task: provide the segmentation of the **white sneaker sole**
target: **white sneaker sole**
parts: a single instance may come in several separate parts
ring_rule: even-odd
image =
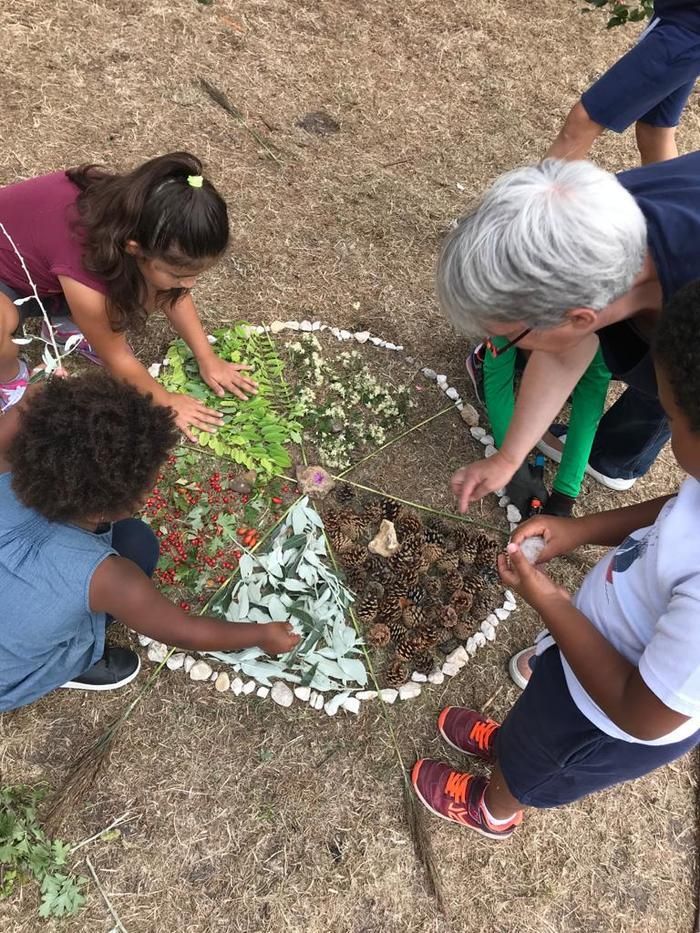
[[[104,692],[119,689],[125,686],[134,680],[140,671],[141,667],[141,660],[138,656],[138,664],[135,670],[127,677],[115,683],[103,685],[91,685],[70,681],[60,686],[60,689],[70,689],[97,692]]]
[[[529,647],[518,652],[510,658],[508,668],[511,679],[517,687],[523,690],[527,687],[529,680],[522,675],[518,667],[518,660],[524,655],[531,652],[533,648]]]
[[[601,485],[615,491],[626,491],[633,487],[636,482],[636,478],[626,479],[609,477],[592,468],[589,463],[586,467],[585,473]],[[540,440],[537,444],[537,449],[543,453],[551,460],[556,463],[561,463],[562,456],[562,452],[557,449],[552,447],[543,440]],[[559,438],[564,445],[566,440],[565,433]]]

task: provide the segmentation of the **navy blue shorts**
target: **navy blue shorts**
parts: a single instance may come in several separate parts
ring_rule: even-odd
[[[63,293],[40,298],[50,318],[68,316],[71,312]],[[35,298],[32,297],[17,307],[19,318],[18,329],[22,327],[26,320],[31,317],[42,317],[41,309]],[[29,297],[32,293],[30,286],[22,292],[16,290],[0,280],[0,292],[9,298],[12,302]]]
[[[568,690],[558,648],[554,645],[537,658],[529,683],[497,732],[496,754],[511,794],[524,805],[540,808],[550,808],[566,804],[603,789],[644,775],[680,757],[700,742],[700,731],[678,743],[652,746],[615,739],[602,732],[578,710]]]
[[[622,132],[638,121],[657,127],[673,127],[677,125],[700,70],[700,33],[662,19],[655,19],[647,28],[637,44],[583,94],[581,100],[586,111],[592,120],[613,131]]]

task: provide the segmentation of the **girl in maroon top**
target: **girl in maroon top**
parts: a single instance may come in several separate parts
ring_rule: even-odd
[[[189,153],[178,152],[158,157],[125,174],[113,174],[93,165],[39,177],[0,189],[0,220],[26,263],[26,272],[9,239],[0,231],[0,410],[20,400],[29,377],[12,337],[24,318],[40,311],[34,299],[16,306],[15,301],[33,294],[27,271],[36,285],[39,296],[51,314],[59,343],[76,333],[82,334],[81,352],[175,412],[177,426],[191,439],[191,427],[212,431],[221,423],[221,415],[190,396],[166,392],[135,357],[126,339],[126,331],[142,327],[151,312],[162,311],[193,352],[205,382],[221,397],[229,392],[244,400],[257,389],[245,371],[251,367],[224,362],[212,351],[190,294],[199,276],[220,260],[230,240],[226,205],[212,184],[202,176],[202,163]]]

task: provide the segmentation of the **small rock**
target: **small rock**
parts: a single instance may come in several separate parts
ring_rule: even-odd
[[[344,432],[346,426],[345,426],[344,422],[337,420],[332,421],[330,426],[331,432],[335,434],[339,434]]]
[[[340,329],[336,327],[331,327],[330,330],[332,335],[339,339],[340,336]]]
[[[474,633],[474,640],[477,648],[481,648],[485,646],[486,642],[485,636],[481,631]]]
[[[304,320],[300,322],[300,330],[306,332],[311,332],[313,329],[312,323],[308,320]]]
[[[497,453],[497,449],[492,444],[485,447],[485,458],[489,458],[493,456]]]
[[[338,693],[324,702],[324,710],[328,716],[333,716],[337,713],[341,706],[348,697],[342,693]]]
[[[495,614],[499,621],[504,621],[508,618],[509,614],[510,614],[508,610],[499,607],[495,610]]]
[[[213,671],[209,679],[212,683],[215,683],[218,677],[218,673],[217,671]]]
[[[146,647],[152,643],[153,639],[147,636],[138,633],[138,642],[142,647]]]
[[[509,590],[505,590],[504,595],[504,599],[509,602],[516,603],[516,598],[513,592]]]
[[[504,508],[505,508],[510,504],[510,500],[509,497],[504,495],[499,498],[498,503],[499,507]]]
[[[361,701],[367,701],[376,698],[378,695],[377,691],[371,690],[367,690],[365,691],[359,691],[354,695]]]
[[[313,111],[306,114],[297,121],[296,125],[309,133],[321,136],[325,136],[334,134],[340,131],[340,124],[334,118],[324,111]]]
[[[443,655],[448,655],[459,646],[459,642],[456,638],[452,638],[438,645],[438,649]]]
[[[268,697],[270,693],[270,688],[265,686],[261,686],[256,690],[256,694],[259,698],[264,699]]]
[[[397,551],[399,546],[394,524],[390,520],[382,519],[377,535],[367,545],[369,551],[383,557],[389,557]]]
[[[247,471],[240,475],[240,479],[251,487],[255,486],[257,479],[257,472],[251,469]]]
[[[282,332],[286,329],[286,324],[281,321],[273,321],[269,326],[270,331],[273,335],[278,334]]]
[[[189,672],[190,679],[194,681],[204,681],[209,680],[213,672],[211,666],[204,661],[198,660],[191,668]]]
[[[460,413],[461,417],[468,426],[473,427],[477,426],[479,423],[479,415],[474,406],[469,403],[465,403]]]
[[[504,609],[510,612],[514,611],[517,607],[517,603],[515,601],[511,601],[506,599],[506,600],[503,604],[503,609]]]
[[[458,390],[454,387],[448,387],[445,394],[449,398],[454,401],[456,401],[460,398]]]
[[[506,513],[507,520],[512,523],[518,523],[522,520],[522,516],[520,510],[516,506],[511,503],[507,506]]]
[[[185,660],[185,655],[182,651],[174,654],[166,661],[166,665],[169,669],[174,671],[179,669],[183,667]]]
[[[435,378],[438,385],[442,387],[447,386],[448,381],[446,375],[442,374],[437,374]]]
[[[418,671],[414,671],[411,676],[411,680],[416,683],[423,683],[427,682],[427,675]]]
[[[164,661],[168,653],[168,647],[161,643],[154,641],[148,646],[147,655],[148,659],[156,663],[160,663]]]
[[[455,400],[455,406],[460,413],[463,410],[464,406],[464,402],[460,399]]]
[[[317,692],[310,700],[310,704],[315,710],[319,711],[323,708],[324,704],[324,699],[322,695]]]
[[[489,434],[485,434],[481,436],[480,441],[484,446],[493,445],[495,442],[493,436]]]
[[[546,543],[542,536],[532,536],[521,542],[520,549],[527,561],[531,564],[537,563],[541,553],[545,547]],[[513,594],[507,590],[506,595],[507,600],[510,596],[511,601],[515,601]]]
[[[361,704],[359,700],[356,695],[347,698],[342,704],[342,708],[348,712],[356,715],[359,714]]]
[[[215,681],[215,690],[222,693],[227,692],[230,690],[231,682],[228,673],[224,672],[220,672],[217,677]]]
[[[507,494],[507,491],[505,487],[500,489],[496,490],[494,494],[498,497],[501,498]]]
[[[484,436],[485,436],[486,432],[484,428],[479,426],[474,426],[470,428],[470,433],[474,438],[478,440]]]
[[[285,682],[280,680],[274,683],[270,695],[272,700],[278,705],[285,707],[290,707],[293,703],[294,699],[294,695],[291,689]]]
[[[243,690],[243,682],[240,677],[236,677],[232,680],[230,689],[234,694],[236,696],[240,695]]]
[[[493,625],[484,620],[481,625],[481,631],[485,636],[488,641],[494,641],[496,636],[496,631]]]
[[[319,466],[311,466],[303,467],[299,465],[296,471],[296,478],[301,492],[305,495],[310,495],[319,498],[323,498],[335,487],[335,481],[326,470]]]
[[[458,665],[452,664],[445,662],[441,669],[443,674],[450,677],[455,675],[459,673],[462,669],[463,665]]]
[[[294,695],[302,702],[309,702],[311,694],[311,689],[307,686],[296,686],[293,691]]]
[[[312,323],[312,331],[316,332],[322,329],[326,329],[326,326],[321,324],[321,322],[317,320],[313,322]]]
[[[515,522],[511,522],[510,524],[509,522],[509,530],[512,532],[518,528],[519,527],[519,523]]]
[[[487,617],[485,621],[497,628],[499,620],[495,613],[490,613]]]
[[[147,370],[149,374],[152,378],[157,379],[160,373],[162,364],[157,362],[150,365]]]
[[[379,691],[379,696],[383,702],[390,705],[394,703],[398,696],[398,690],[391,688],[385,688]]]
[[[230,483],[230,488],[235,492],[243,495],[251,493],[252,488],[250,484],[246,482],[241,478],[234,478]]]
[[[435,380],[437,377],[437,373],[433,370],[429,368],[422,368],[422,372],[425,377],[431,380]]]
[[[183,667],[185,673],[189,674],[192,668],[196,662],[192,656],[186,655],[184,660]]]
[[[217,342],[217,338],[214,336],[210,334],[207,335],[207,340],[210,345],[215,345]]]
[[[355,339],[358,343],[363,344],[369,340],[370,336],[370,331],[363,331],[355,333]]]
[[[285,322],[286,329],[294,330],[298,330],[300,329],[300,325],[298,321],[289,321]]]
[[[477,652],[477,646],[475,640],[473,636],[471,636],[464,645],[469,655],[472,656]]]
[[[378,346],[382,346],[384,342],[378,337],[374,336],[370,336],[369,340],[373,345]],[[407,359],[407,362],[411,362],[411,361]]]
[[[443,683],[445,679],[445,676],[441,670],[437,670],[432,672],[428,676],[428,681],[432,684],[439,685]]]
[[[349,340],[353,338],[353,334],[347,330],[341,329],[339,333],[339,338],[342,340]]]
[[[250,680],[243,685],[242,692],[243,695],[250,695],[256,690],[257,686],[256,681]]]
[[[468,655],[463,645],[460,645],[450,653],[446,658],[446,663],[465,665],[468,660]]]
[[[407,700],[415,698],[421,694],[422,688],[419,683],[411,682],[407,682],[399,687],[398,693],[401,700]]]

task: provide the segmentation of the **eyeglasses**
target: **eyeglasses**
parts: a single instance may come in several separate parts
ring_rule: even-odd
[[[509,341],[504,345],[500,347],[496,347],[492,338],[490,337],[486,338],[484,342],[485,349],[489,351],[493,358],[497,358],[515,346],[531,332],[534,328],[527,328],[514,338]]]

